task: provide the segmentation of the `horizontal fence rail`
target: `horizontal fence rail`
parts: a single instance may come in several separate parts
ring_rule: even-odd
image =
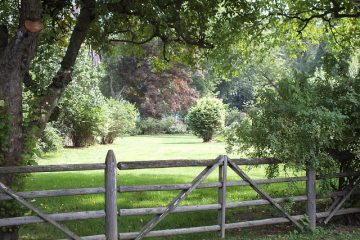
[[[105,188],[103,187],[99,187],[95,188],[85,188],[69,189],[49,190],[34,191],[28,192],[18,192],[19,196],[20,196],[26,199],[53,197],[66,196],[86,195],[91,194],[96,194],[105,193]],[[7,195],[2,193],[1,195],[0,193],[0,201],[9,200],[13,199]]]
[[[131,192],[154,191],[162,191],[181,190],[186,189],[192,184],[159,184],[157,185],[148,185],[126,186],[119,186],[118,191],[122,193],[125,192]],[[293,182],[306,181],[308,177],[304,176],[299,177],[276,178],[270,179],[257,179],[253,181],[259,185],[268,184],[278,183]],[[327,176],[321,175],[317,176],[317,180],[332,178],[360,176],[360,172],[354,172],[350,173],[338,173]],[[212,182],[210,183],[205,183],[201,184],[197,187],[198,189],[203,188],[217,188],[223,186],[218,182]],[[250,184],[245,181],[231,181],[227,182],[227,187],[240,186],[249,186]]]
[[[18,166],[4,167],[0,167],[0,174],[12,174],[27,173],[48,172],[55,172],[74,171],[78,171],[97,170],[101,170],[105,169],[105,164],[103,163],[96,163],[92,164],[74,164],[54,165],[50,165],[28,166]]]
[[[179,235],[184,234],[188,234],[208,232],[215,232],[220,230],[220,225],[213,225],[211,226],[205,226],[197,227],[183,228],[163,230],[152,231],[145,237],[161,237]],[[278,218],[273,218],[258,220],[248,221],[244,222],[232,223],[225,224],[226,229],[232,229],[245,228],[257,226],[271,225],[276,224],[284,223],[288,223],[290,221],[284,217],[280,217]],[[336,216],[356,213],[360,213],[360,208],[349,208],[347,209],[339,210],[336,214]],[[131,232],[127,233],[119,233],[119,239],[133,239],[137,236],[138,232]],[[96,235],[92,236],[81,237],[86,240],[106,240],[105,235]],[[326,218],[329,214],[329,212],[321,212],[316,214],[317,219]],[[303,215],[295,215],[293,219],[300,220],[306,217]]]
[[[329,178],[360,177],[360,172],[352,172],[336,173],[329,175],[316,175],[312,171],[313,175],[264,179],[245,179],[241,181],[230,181],[226,179],[227,162],[240,166],[245,166],[282,163],[278,159],[272,158],[234,159],[228,160],[228,156],[221,156],[216,160],[158,160],[148,161],[116,162],[113,152],[109,151],[105,163],[52,165],[42,166],[26,166],[0,167],[0,175],[31,173],[99,170],[103,170],[106,178],[105,185],[101,187],[48,190],[21,192],[14,192],[17,196],[27,199],[96,194],[103,194],[106,199],[104,209],[98,210],[47,214],[46,218],[55,223],[59,222],[92,219],[105,219],[106,231],[105,235],[84,236],[80,239],[107,239],[111,240],[120,239],[141,239],[145,237],[162,237],[183,234],[209,232],[220,232],[223,239],[225,235],[225,230],[231,229],[282,223],[287,223],[301,220],[306,215],[300,215],[256,220],[233,223],[225,223],[226,209],[275,204],[281,208],[278,204],[290,201],[307,203],[307,216],[313,213],[309,228],[313,229],[316,219],[324,219],[328,221],[334,216],[356,213],[360,213],[360,208],[351,208],[341,209],[342,205],[351,194],[360,194],[359,190],[354,186],[348,191],[335,192],[327,194],[316,194],[315,181]],[[196,178],[191,184],[184,183],[178,184],[127,185],[115,186],[119,177],[121,182],[121,174],[117,176],[116,169],[123,170],[149,169],[156,168],[178,168],[180,167],[204,167],[208,169],[219,168],[219,181],[202,183],[206,176]],[[219,211],[218,225],[174,229],[154,230],[150,227],[145,227],[139,232],[119,233],[117,227],[118,219],[123,217],[145,215],[154,215],[158,217],[152,220],[155,225],[169,213],[180,213],[210,210]],[[226,202],[226,191],[227,187],[248,186],[282,183],[287,182],[307,182],[307,190],[306,195],[272,198],[265,193],[269,199],[260,199],[235,202]],[[179,195],[179,199],[174,199],[173,204],[166,207],[119,209],[116,202],[118,192],[122,198],[122,193],[131,192],[158,191],[176,191],[181,190],[185,195]],[[213,204],[178,206],[177,200],[185,198],[191,192],[196,189],[208,188],[218,188],[218,203]],[[46,222],[41,216],[33,215],[0,219],[0,227],[41,223]],[[322,200],[332,198],[337,198],[332,207],[323,212],[316,213],[316,200]],[[0,193],[0,201],[7,201],[13,198],[6,193]]]
[[[121,170],[147,169],[158,168],[166,168],[189,167],[205,167],[214,165],[217,161],[212,159],[200,160],[186,160],[180,159],[182,160],[162,160],[142,161],[120,162],[118,164],[118,168]],[[273,164],[278,164],[282,162],[275,158],[258,158],[244,159],[240,159],[234,159],[232,160],[235,164],[240,165],[252,165]]]
[[[106,215],[104,210],[99,210],[97,211],[86,211],[78,212],[58,213],[48,215],[59,221],[67,221],[78,220],[91,219],[102,218]],[[21,225],[40,223],[44,222],[42,219],[36,216],[27,216],[23,217],[6,218],[0,219],[0,227],[8,226]],[[155,207],[153,208],[144,208],[122,209],[119,210],[119,216],[134,216],[141,215],[156,214],[163,213],[166,208],[164,207]],[[187,212],[191,212],[213,210],[219,210],[222,206],[219,204],[208,204],[206,205],[197,205],[181,206],[174,210],[174,213]],[[257,200],[252,200],[237,202],[231,202],[226,204],[227,209],[242,207],[260,206],[265,205],[269,205],[269,202],[266,200],[261,199]],[[307,197],[305,195],[297,196],[278,198],[273,199],[278,203],[289,201],[299,202],[303,201],[307,201]],[[317,199],[328,199],[332,197],[336,197],[343,196],[346,192],[335,192],[325,196],[318,195]],[[355,193],[360,194],[360,190]]]
[[[186,234],[207,232],[220,231],[220,225],[214,225],[212,226],[208,226],[185,228],[181,229],[161,230],[154,231],[150,232],[146,237],[162,237],[182,234]],[[272,218],[259,220],[255,220],[243,222],[225,224],[225,229],[234,229],[251,227],[258,226],[271,225],[290,222],[288,218],[284,217],[277,218]],[[354,213],[360,213],[360,208],[350,208],[348,209],[339,210],[335,215],[342,215]],[[119,233],[119,239],[133,239],[139,233],[135,232],[136,233]],[[321,212],[316,214],[317,219],[324,218],[328,216],[330,212]],[[305,215],[297,215],[292,217],[297,220],[305,219]]]

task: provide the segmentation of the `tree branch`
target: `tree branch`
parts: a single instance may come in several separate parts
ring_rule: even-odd
[[[75,26],[70,39],[69,45],[61,63],[60,68],[51,83],[45,91],[44,95],[42,95],[40,99],[36,104],[37,106],[33,115],[34,116],[42,116],[35,119],[33,119],[29,127],[31,128],[35,126],[38,130],[32,133],[33,137],[39,137],[46,124],[66,87],[72,81],[72,73],[75,62],[82,44],[84,42],[91,24],[95,19],[95,0],[84,0]]]
[[[148,37],[148,38],[141,41],[136,41],[134,38],[130,40],[128,39],[110,39],[110,42],[117,42],[128,43],[137,44],[139,45],[144,44],[148,42],[149,42],[156,37],[157,37],[158,33],[158,32],[156,29],[152,34],[152,35]]]
[[[277,11],[273,14],[269,14],[270,17],[274,15],[284,17],[288,19],[294,19],[304,23],[300,28],[296,31],[301,35],[302,31],[305,30],[308,25],[312,20],[316,19],[320,19],[328,23],[330,19],[354,18],[360,18],[360,10],[358,5],[356,10],[348,10],[348,12],[342,12],[347,10],[342,4],[341,2],[335,0],[331,0],[329,5],[325,7],[313,7],[308,10],[303,11],[299,11],[292,13],[290,13],[278,6]]]

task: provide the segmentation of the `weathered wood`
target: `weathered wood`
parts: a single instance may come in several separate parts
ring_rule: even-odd
[[[105,211],[106,215],[105,220],[105,229],[106,233],[105,233],[107,240],[118,240],[117,217],[118,214],[117,209],[117,170],[116,159],[114,154],[112,150],[109,150],[107,154],[106,159],[105,166],[106,164],[105,173]]]
[[[227,174],[227,156],[223,156],[224,160],[223,164],[219,168],[219,182],[221,186],[218,190],[218,202],[221,207],[218,212],[218,223],[221,229],[220,232],[220,237],[221,239],[225,239],[225,226],[226,206],[226,194]]]
[[[306,194],[307,194],[307,203],[306,212],[309,218],[309,226],[308,226],[311,231],[314,231],[316,227],[316,174],[315,170],[309,169],[307,171]]]
[[[85,188],[69,189],[49,190],[36,191],[26,192],[17,192],[18,195],[26,199],[33,198],[44,198],[48,197],[67,196],[83,195],[92,194],[97,194],[106,192],[104,187],[99,187],[97,188]],[[1,193],[0,196],[0,201],[9,200],[13,199],[12,198],[6,194]]]
[[[162,237],[175,235],[195,233],[210,232],[220,231],[220,225],[214,225],[212,226],[193,227],[177,229],[152,231],[148,233],[145,237]],[[257,220],[242,222],[226,224],[226,229],[244,228],[248,227],[270,225],[290,222],[289,218],[283,217],[275,218]],[[335,215],[344,215],[352,213],[356,213],[360,212],[360,208],[351,208],[347,209],[339,210]],[[138,234],[138,232],[131,232],[127,233],[119,233],[119,239],[125,240],[126,239],[134,239]],[[317,218],[323,218],[328,216],[329,212],[322,212],[316,214]],[[302,219],[306,216],[302,215],[291,216],[297,221]],[[83,239],[87,239],[85,236]]]
[[[118,163],[118,168],[121,170],[142,169],[153,168],[164,168],[185,167],[197,167],[195,166],[202,167],[211,166],[217,162],[211,159],[199,160],[188,160],[180,159],[178,160],[159,160],[143,161],[121,162]],[[256,158],[246,159],[240,158],[242,159],[234,159],[232,160],[235,164],[240,165],[250,165],[271,164],[275,164],[282,163],[278,159],[272,158]]]
[[[119,216],[131,216],[140,215],[155,214],[159,214],[163,213],[166,209],[165,207],[157,207],[153,208],[145,208],[123,209],[119,209]],[[221,204],[208,204],[206,205],[194,205],[177,207],[172,213],[187,212],[198,211],[217,210],[221,209]],[[270,204],[268,200],[260,199],[258,200],[251,200],[247,201],[237,202],[226,203],[226,209],[232,208],[245,207],[255,206],[266,205]],[[274,202],[280,203],[288,201],[295,201],[293,202],[306,201],[308,197],[304,195],[302,196],[298,196],[278,198],[273,198]],[[325,196],[320,196],[316,199],[326,199],[333,196],[342,196],[345,192],[334,192],[329,195]]]
[[[347,194],[350,189],[351,191],[351,188],[347,187],[347,188],[343,190],[344,194],[339,195],[337,196],[333,196],[336,197],[332,203],[326,210],[326,211],[331,212],[338,204],[341,200],[343,196]],[[325,219],[320,219],[319,222],[322,223],[323,223]],[[359,191],[354,191],[353,194],[360,193]]]
[[[58,229],[71,239],[74,240],[80,240],[82,239],[65,226],[57,222],[37,208],[18,195],[4,184],[0,182],[0,189],[10,196],[15,200],[21,204],[34,212],[41,218],[52,225]]]
[[[186,234],[200,233],[209,232],[219,231],[220,230],[220,226],[218,225],[215,225],[211,226],[193,227],[187,228],[173,229],[152,231],[148,233],[145,237],[161,237],[177,235]],[[120,233],[119,235],[119,239],[123,240],[128,239],[133,239],[139,234],[136,232],[131,232],[129,233]]]
[[[102,235],[98,235],[88,236],[82,237],[83,240],[107,240],[105,235],[103,233]],[[65,240],[67,239],[63,239],[61,240]]]
[[[65,221],[78,220],[91,219],[104,218],[105,216],[105,211],[103,210],[100,210],[96,211],[92,211],[72,212],[64,213],[48,214],[48,216],[56,221],[61,221],[59,222]],[[44,220],[37,216],[26,216],[22,217],[4,218],[0,219],[0,227],[8,226],[21,225],[31,224],[38,223],[42,223],[45,221]]]
[[[105,218],[105,210],[99,210],[97,211],[91,211],[75,212],[63,213],[49,214],[49,216],[56,221],[62,221],[81,220],[88,219]],[[6,218],[0,219],[0,227],[18,225],[32,224],[36,223],[40,223],[45,222],[40,217],[36,216],[27,216],[23,217]],[[119,209],[119,216],[130,216],[152,214],[160,214],[164,212],[166,208],[164,207],[160,207],[156,208],[145,208],[123,209]],[[203,211],[210,210],[218,210],[222,207],[218,204],[207,204],[209,205],[185,206],[178,207],[173,211],[174,213],[181,212]],[[258,200],[254,200],[238,202],[226,203],[226,209],[233,208],[254,206],[267,205],[270,203],[266,200],[260,199]],[[274,202],[275,201],[279,203],[284,202],[289,200],[297,202],[298,201],[306,201],[308,197],[304,196],[295,196],[288,198],[274,198]],[[343,196],[346,192],[336,192],[331,194],[331,196]],[[322,196],[317,199],[323,199],[331,197],[329,196]]]
[[[165,211],[161,214],[155,217],[150,221],[141,229],[140,233],[136,236],[135,240],[139,240],[146,236],[148,232],[149,232],[163,219],[177,207],[181,202],[183,200],[194,190],[195,190],[202,181],[214,170],[220,165],[222,164],[224,160],[223,157],[219,157],[214,165],[210,167],[210,166],[206,167],[192,182],[192,186],[189,189],[181,191],[167,207]]]
[[[190,184],[163,184],[159,185],[150,185],[128,186],[119,186],[118,189],[119,192],[132,192],[153,191],[162,191],[179,190],[183,190],[188,188],[192,185]],[[289,177],[288,178],[284,178],[262,179],[253,180],[258,184],[263,184],[280,183],[287,182],[306,181],[307,177]],[[199,185],[197,189],[204,188],[218,188],[222,185],[218,182],[213,182],[211,183],[204,183]],[[228,187],[241,186],[249,186],[249,183],[245,181],[228,181],[227,184]]]
[[[56,172],[71,171],[75,171],[96,170],[100,170],[105,169],[105,164],[101,163],[95,163],[93,164],[67,164],[59,165],[27,166],[22,166],[4,167],[0,167],[0,174],[5,174],[24,173],[47,172]]]
[[[347,199],[351,196],[357,187],[358,187],[360,177],[355,182],[354,184],[341,199],[336,205],[330,212],[329,216],[324,220],[324,223],[327,224],[335,214],[343,205]]]
[[[261,190],[255,182],[244,172],[235,164],[229,159],[228,162],[229,165],[233,170],[236,173],[244,180],[248,182],[253,189],[263,198],[269,201],[271,205],[275,207],[277,209],[285,216],[295,225],[301,230],[303,230],[303,228],[297,221],[293,219],[291,215],[289,214],[277,203],[265,192]]]
[[[258,220],[243,222],[226,224],[226,228],[228,229],[232,229],[249,227],[260,226],[277,224],[290,222],[288,218],[284,217],[280,217],[278,218],[274,218]],[[360,212],[360,208],[349,208],[338,212],[337,215],[345,215],[347,214]],[[316,214],[317,219],[318,218],[323,218],[327,216],[328,216],[329,212],[321,212]],[[292,218],[298,221],[302,219],[306,216],[302,215],[295,215],[297,216],[292,216]]]

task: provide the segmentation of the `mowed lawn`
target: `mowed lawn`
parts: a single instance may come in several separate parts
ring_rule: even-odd
[[[118,162],[123,161],[184,159],[214,159],[221,154],[225,154],[225,147],[223,143],[202,143],[200,139],[190,135],[162,135],[160,136],[139,136],[119,138],[113,145],[98,145],[82,149],[72,148],[67,148],[58,153],[49,155],[39,160],[39,165],[56,164],[87,163],[104,162],[106,154],[109,149],[114,150]],[[48,173],[33,174],[26,178],[26,191],[37,190],[89,187],[98,187],[104,185],[104,176],[102,171],[88,171],[84,172]],[[182,168],[118,171],[118,185],[170,184],[175,183],[190,183],[203,168]],[[104,206],[104,194],[95,195],[73,196],[31,200],[34,204],[48,213],[85,211],[90,210],[102,210]],[[179,191],[169,191],[167,192],[155,192],[121,193],[118,197],[118,208],[165,207]],[[204,211],[200,212],[177,213],[171,214],[154,229],[161,229],[178,228],[217,224],[217,211]],[[275,210],[267,206],[232,209],[227,210],[227,222],[233,222],[260,219],[264,217],[275,217],[280,216]],[[226,233],[229,239],[275,239],[274,235],[283,230],[290,231],[294,229],[290,226],[280,225],[280,226],[230,231]],[[65,236],[47,224],[36,224],[22,227],[21,232],[22,239],[59,239]],[[65,223],[69,228],[79,235],[83,236],[100,234],[104,234],[104,219],[93,219],[80,221],[70,221]],[[283,196],[300,195],[304,193],[304,183],[296,184],[274,184],[261,187],[273,196]],[[340,233],[334,238],[331,230],[325,230],[310,236],[308,234],[298,235],[289,234],[277,237],[281,239],[324,239],[345,239],[349,236],[353,238],[360,237],[360,231]],[[190,205],[209,204],[217,202],[217,189],[200,189],[193,192],[181,205]],[[138,231],[152,216],[141,216],[123,217],[119,219],[119,227],[122,232]],[[257,199],[257,194],[248,187],[230,187],[228,191],[228,202]],[[206,233],[169,237],[166,239],[217,239],[217,233]],[[265,178],[265,167],[245,169],[252,178]],[[303,203],[294,205],[288,203],[283,206],[292,211],[304,211]],[[217,169],[206,181],[217,181]],[[229,180],[240,180],[237,176],[229,170]],[[231,159],[238,156],[230,155]]]

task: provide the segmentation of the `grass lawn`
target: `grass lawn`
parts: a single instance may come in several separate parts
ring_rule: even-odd
[[[114,144],[105,146],[99,145],[83,149],[67,148],[58,153],[47,156],[39,160],[39,165],[73,163],[87,163],[104,162],[107,150],[113,149],[118,161],[156,160],[175,159],[213,159],[221,154],[225,154],[224,143],[202,143],[200,139],[190,135],[138,136],[118,139]],[[87,171],[85,172],[49,173],[32,174],[26,178],[26,191],[37,190],[88,187],[98,187],[104,184],[103,171]],[[200,172],[202,168],[175,168],[173,169],[130,170],[119,172],[118,180],[120,185],[132,185],[184,183],[190,183],[195,176]],[[246,229],[227,232],[227,239],[250,239],[275,239],[273,235],[269,238],[269,234],[275,234],[282,229],[290,233],[286,235],[277,235],[277,239],[351,239],[346,236],[360,238],[360,231],[338,233],[339,238],[333,235],[331,229],[317,232],[313,235],[303,234],[292,234],[293,227],[282,225],[255,229]],[[44,199],[34,199],[33,203],[49,213],[94,210],[102,210],[104,205],[104,198],[102,194],[95,195],[60,197]],[[123,208],[154,207],[167,205],[177,193],[177,191],[161,192],[123,193],[118,196],[118,207]],[[171,214],[155,228],[158,229],[178,228],[207,225],[215,225],[217,221],[217,211],[201,212],[179,213]],[[232,222],[280,216],[277,212],[271,208],[265,206],[234,209],[227,210],[227,222]],[[55,239],[65,237],[52,227],[46,224],[26,225],[21,230],[22,239]],[[66,222],[66,225],[76,233],[82,236],[100,234],[104,234],[104,219],[95,219],[91,220]],[[217,189],[200,189],[193,192],[181,205],[188,205],[217,203]],[[274,184],[261,187],[273,196],[288,196],[301,194],[305,191],[303,183],[289,185],[285,184]],[[152,216],[142,216],[122,217],[119,221],[120,232],[138,231]],[[228,191],[228,202],[254,199],[258,198],[255,192],[247,187],[230,187]],[[166,239],[217,239],[217,233],[207,233],[170,237]],[[246,169],[247,173],[254,178],[264,178],[264,167],[258,168]],[[217,181],[217,170],[207,178],[207,181]],[[233,180],[240,179],[229,170],[229,178]],[[304,211],[304,205],[297,204],[296,209]]]

